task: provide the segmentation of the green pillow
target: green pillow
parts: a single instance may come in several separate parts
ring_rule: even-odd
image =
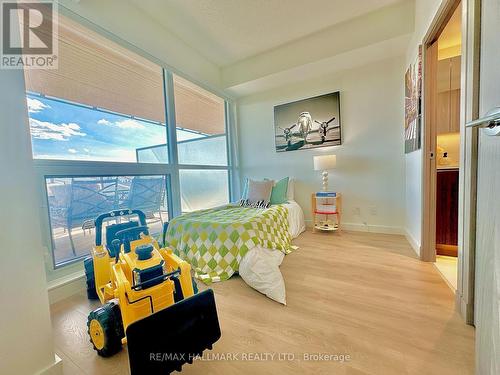
[[[271,204],[282,204],[287,202],[287,194],[289,179],[289,177],[286,177],[276,182],[272,189],[272,191],[270,201]]]

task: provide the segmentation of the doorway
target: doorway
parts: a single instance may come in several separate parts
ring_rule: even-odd
[[[462,20],[461,3],[459,2],[437,39],[437,83],[436,87],[437,93],[435,103],[436,119],[435,126],[436,138],[435,171],[436,175],[435,244],[436,258],[435,265],[455,294],[457,289],[458,269],[458,219],[460,151],[460,110],[461,80]]]
[[[461,11],[462,36],[460,77],[459,128],[460,150],[459,154],[458,245],[456,297],[457,310],[468,324],[474,324],[476,269],[476,197],[478,166],[478,130],[465,125],[479,116],[479,95],[481,15],[481,0],[446,0],[442,3],[423,40],[423,68],[424,73],[423,88],[423,106],[424,110],[422,156],[423,173],[422,194],[423,207],[422,224],[421,260],[428,262],[436,262],[437,249],[436,242],[436,231],[438,159],[444,157],[444,153],[439,156],[437,147],[438,139],[437,113],[438,89],[437,79],[439,56],[439,38],[457,10]],[[455,87],[450,78],[449,91]],[[454,270],[455,259],[451,259],[453,266],[448,268]],[[453,123],[450,114],[449,127]],[[450,94],[450,109],[452,95]],[[447,160],[451,165],[451,158]],[[453,75],[453,64],[451,74]]]
[[[440,17],[436,21],[425,46],[424,101],[425,116],[424,127],[424,206],[422,249],[422,260],[434,263],[446,282],[456,294],[458,287],[459,198],[459,176],[461,165],[460,149],[461,139],[461,116],[462,68],[461,64],[462,54],[462,12],[461,1],[449,1],[446,8],[441,9]]]
[[[460,107],[460,132],[461,150],[459,172],[458,282],[456,296],[457,308],[467,323],[476,326],[476,372],[482,374],[500,374],[500,283],[500,201],[497,196],[500,183],[500,93],[500,72],[498,68],[500,53],[498,48],[500,3],[495,0],[463,0],[463,39],[461,76],[462,88]],[[452,15],[456,4],[455,0],[444,0],[424,40],[424,81],[423,188],[424,213],[422,223],[422,241],[421,258],[425,261],[435,261],[435,216],[430,208],[435,209],[436,195],[436,158],[435,125],[437,114],[431,101],[436,100],[437,92],[434,88],[437,68],[437,38]]]

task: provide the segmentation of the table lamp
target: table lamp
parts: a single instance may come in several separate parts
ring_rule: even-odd
[[[328,170],[334,169],[336,166],[336,155],[320,155],[318,156],[314,156],[314,170],[318,171],[322,171],[323,191],[328,191]]]

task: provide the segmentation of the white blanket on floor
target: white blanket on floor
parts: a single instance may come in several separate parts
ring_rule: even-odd
[[[284,280],[279,269],[284,257],[284,253],[276,250],[263,248],[257,245],[245,255],[240,263],[239,270],[239,274],[248,285],[272,299],[282,304],[286,305],[286,293]],[[288,210],[289,231],[293,239],[299,236],[305,229],[304,213],[300,206],[294,201],[290,201],[284,205]]]

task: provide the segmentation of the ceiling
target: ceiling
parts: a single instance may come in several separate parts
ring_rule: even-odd
[[[202,55],[217,65],[223,67],[273,49],[326,28],[396,3],[401,0],[356,0],[352,1],[340,0],[204,0],[129,0],[138,9],[144,12]]]

